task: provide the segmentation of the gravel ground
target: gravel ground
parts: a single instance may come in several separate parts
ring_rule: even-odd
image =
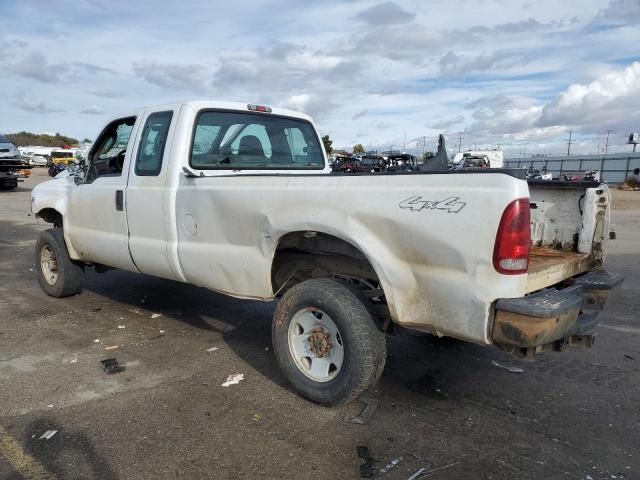
[[[284,383],[270,349],[270,322],[274,304],[232,299],[195,287],[120,271],[87,275],[83,294],[62,300],[46,297],[36,284],[33,250],[37,234],[48,226],[28,215],[30,189],[47,175],[39,170],[15,192],[0,192],[0,268],[3,273],[0,292],[0,480],[43,478],[72,479],[153,479],[200,478],[359,479],[358,446],[367,446],[377,468],[402,455],[400,464],[381,478],[406,479],[421,466],[437,469],[427,479],[579,479],[640,478],[640,324],[640,208],[626,207],[637,192],[614,192],[616,207],[613,217],[618,239],[609,245],[608,269],[626,274],[625,284],[613,293],[604,312],[595,348],[542,355],[533,364],[513,359],[497,350],[451,340],[404,336],[389,338],[389,359],[380,383],[364,396],[379,403],[369,423],[360,426],[344,420],[358,413],[361,403],[333,409],[321,408],[300,398]],[[99,361],[114,356],[127,367],[123,373],[105,375]],[[245,379],[237,385],[221,387],[228,375],[242,373]],[[522,367],[524,373],[512,373],[491,363]],[[58,430],[49,440],[39,438],[46,430]]]
[[[632,191],[628,191],[615,189],[611,189],[613,210],[635,210],[640,212],[640,190]]]

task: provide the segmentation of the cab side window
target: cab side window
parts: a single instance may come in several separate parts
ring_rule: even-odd
[[[88,156],[88,167],[84,183],[91,183],[101,176],[121,176],[123,168],[126,150],[130,139],[132,130],[135,122],[136,117],[128,117],[116,120],[108,125],[99,136]]]
[[[150,114],[146,122],[142,133],[137,155],[135,166],[135,174],[139,176],[157,176],[161,170],[165,147],[173,113],[171,110],[164,112],[158,112]]]

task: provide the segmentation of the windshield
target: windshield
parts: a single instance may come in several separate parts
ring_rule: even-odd
[[[309,122],[298,119],[264,114],[242,113],[214,111],[203,111],[198,117],[194,131],[190,165],[197,169],[323,169],[324,163],[321,147],[314,129]]]
[[[4,136],[0,134],[0,143],[11,143],[9,139],[8,139]]]

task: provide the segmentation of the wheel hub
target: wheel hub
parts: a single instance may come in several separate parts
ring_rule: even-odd
[[[332,318],[325,312],[317,308],[307,307],[296,312],[291,319],[288,331],[288,340],[290,353],[298,369],[307,377],[318,382],[327,382],[335,378],[340,372],[343,366],[345,350],[341,334]]]
[[[51,285],[55,285],[57,281],[58,275],[57,260],[55,254],[51,248],[47,245],[42,248],[41,253],[41,270],[44,278],[47,283]]]
[[[322,358],[326,357],[330,354],[333,344],[331,337],[331,334],[325,331],[320,327],[313,329],[307,339],[310,351],[314,353],[318,358]]]

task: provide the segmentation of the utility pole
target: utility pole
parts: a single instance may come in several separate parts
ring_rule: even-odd
[[[569,139],[567,141],[568,145],[567,156],[571,155],[570,154],[570,149],[572,142],[573,144],[572,137],[572,130],[570,130]]]
[[[611,131],[609,130],[607,130],[607,134],[605,148],[605,152],[603,153],[607,154],[608,150],[609,136]]]
[[[459,136],[459,146],[458,153],[462,152],[461,151],[461,143],[463,138],[461,134]]]

